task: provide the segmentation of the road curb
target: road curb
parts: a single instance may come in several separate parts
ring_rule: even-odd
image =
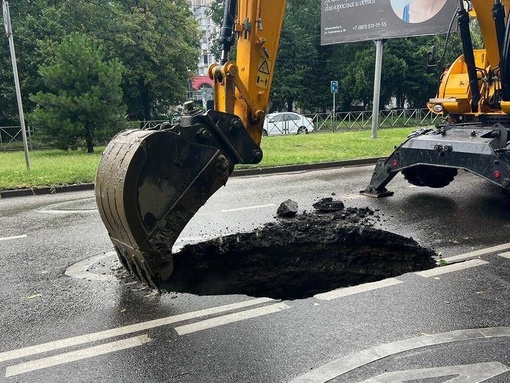
[[[247,169],[243,169],[235,170],[230,177],[242,176],[261,175],[298,171],[316,170],[334,168],[357,166],[361,166],[375,164],[381,157],[376,158],[371,158],[351,160],[332,162],[310,164],[292,165]]]
[[[381,158],[368,158],[362,159],[311,164],[291,165],[271,167],[266,167],[235,170],[230,177],[251,176],[255,176],[299,171],[318,170],[323,169],[334,168],[369,165],[374,164]],[[31,188],[0,191],[0,199],[37,195],[52,194],[75,191],[94,190],[94,183],[85,183],[83,184],[76,184],[63,186],[53,187]]]
[[[94,183],[85,183],[83,184],[76,184],[63,186],[53,187],[32,188],[8,190],[0,191],[0,199],[25,196],[52,194],[75,191],[94,190]]]

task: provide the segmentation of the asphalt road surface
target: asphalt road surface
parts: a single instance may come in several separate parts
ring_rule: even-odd
[[[396,195],[383,199],[373,199],[358,194],[368,183],[374,166],[367,166],[251,177],[232,178],[194,217],[175,246],[241,231],[250,231],[273,219],[278,205],[289,198],[297,202],[303,212],[320,198],[333,196],[351,207],[372,207],[380,217],[375,227],[410,237],[439,253],[449,264],[423,272],[414,272],[376,282],[337,289],[303,299],[279,300],[240,294],[199,296],[187,292],[155,294],[127,276],[114,257],[111,244],[97,212],[92,191],[0,199],[0,382],[326,382],[510,382],[510,198],[485,181],[464,172],[449,186],[439,190],[409,186],[399,174],[388,186]]]

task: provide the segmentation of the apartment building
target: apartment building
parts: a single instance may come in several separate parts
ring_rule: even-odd
[[[214,23],[208,15],[208,11],[213,0],[186,0],[189,6],[199,24],[202,35],[201,40],[201,53],[198,64],[198,74],[190,82],[190,98],[194,100],[197,104],[202,104],[205,108],[207,101],[213,100],[213,83],[207,74],[209,65],[216,61],[211,52],[211,48],[214,41],[219,35],[219,31],[220,27]]]

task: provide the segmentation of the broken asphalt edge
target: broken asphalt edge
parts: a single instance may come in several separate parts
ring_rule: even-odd
[[[376,158],[368,158],[342,161],[307,164],[290,165],[270,167],[265,167],[245,169],[234,170],[230,177],[249,176],[255,176],[290,172],[316,170],[334,168],[369,165],[374,164],[380,159],[385,157],[378,157]],[[84,183],[78,184],[50,187],[32,188],[8,190],[0,191],[0,199],[33,195],[52,194],[75,191],[94,190],[94,183]]]

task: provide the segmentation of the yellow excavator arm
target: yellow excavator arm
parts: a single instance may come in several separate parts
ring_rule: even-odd
[[[209,67],[209,75],[214,81],[214,109],[203,112],[195,110],[192,103],[186,103],[184,113],[178,126],[165,123],[156,130],[127,130],[116,135],[105,149],[97,171],[96,182],[96,199],[99,211],[121,263],[143,282],[157,288],[160,282],[169,278],[173,271],[172,248],[180,233],[198,210],[216,190],[223,186],[237,163],[259,163],[263,157],[260,147],[262,127],[268,103],[285,8],[285,0],[226,0],[223,26],[220,35],[222,52],[220,62]],[[236,44],[236,62],[229,59],[230,48]]]
[[[214,80],[215,110],[238,116],[254,142],[260,144],[262,133],[262,126],[269,99],[282,23],[284,14],[285,0],[240,0],[236,7],[237,1],[227,0],[225,8],[224,23],[220,38],[222,45],[222,51],[220,63],[211,65],[209,69],[209,76]],[[235,62],[228,60],[229,47],[234,36],[237,36],[237,53]],[[230,27],[230,20],[235,20]]]

